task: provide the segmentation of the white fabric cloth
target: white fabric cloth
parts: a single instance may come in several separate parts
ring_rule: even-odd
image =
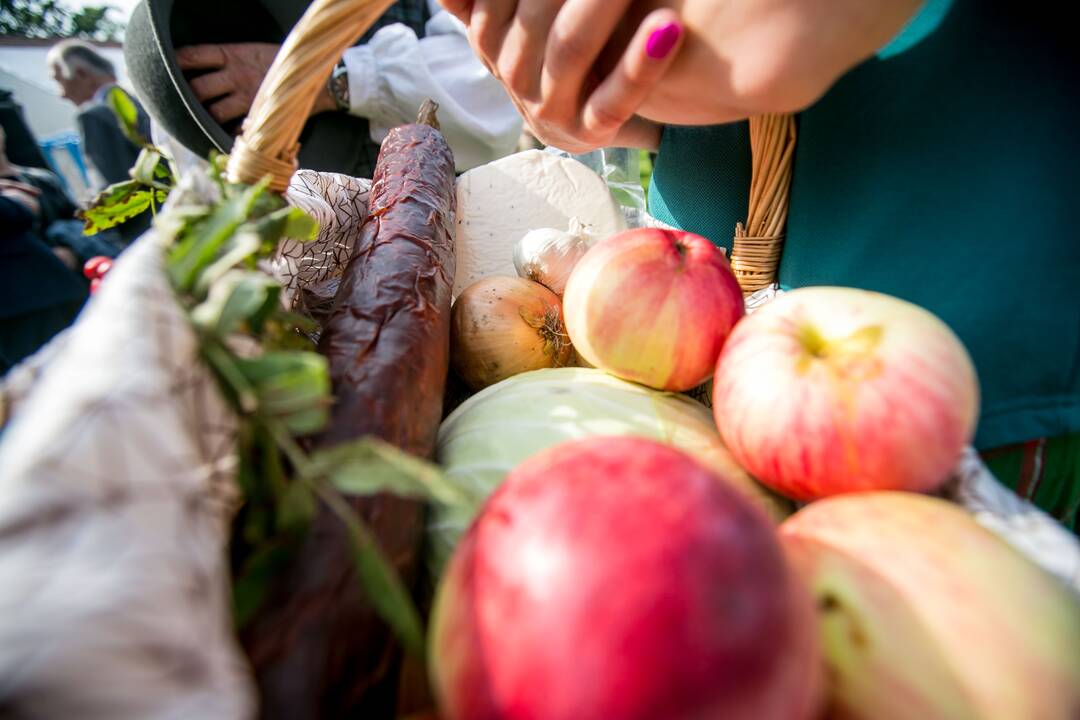
[[[0,717],[100,720],[244,720],[255,716],[255,689],[249,668],[235,638],[231,616],[227,550],[230,521],[240,495],[235,485],[237,420],[199,356],[198,339],[176,301],[163,267],[163,245],[149,232],[123,254],[73,326],[25,364],[12,370],[0,384],[0,396],[11,417],[0,437]]]
[[[440,104],[438,115],[442,131],[454,153],[458,171],[463,171],[514,152],[522,129],[522,120],[502,86],[486,69],[469,46],[465,26],[441,7],[436,0],[428,0],[431,16],[425,27],[425,38],[418,38],[413,30],[400,23],[381,28],[368,43],[349,48],[343,56],[348,76],[351,113],[369,119],[372,140],[380,143],[392,127],[415,121],[417,109],[428,97]]]

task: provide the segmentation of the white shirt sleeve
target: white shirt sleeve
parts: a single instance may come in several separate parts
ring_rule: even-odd
[[[445,136],[454,153],[458,172],[504,156],[514,151],[522,129],[522,121],[505,91],[474,54],[468,43],[465,25],[441,8],[436,0],[428,0],[431,16],[425,27],[425,38],[419,39],[413,30],[402,24],[394,24],[381,28],[368,43],[350,48],[344,54],[349,86],[350,113],[369,119],[372,140],[380,142],[391,128],[414,121],[422,101],[429,97],[439,104],[438,118]]]

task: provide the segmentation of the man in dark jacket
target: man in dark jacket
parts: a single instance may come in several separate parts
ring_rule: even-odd
[[[77,40],[65,40],[51,47],[47,59],[48,66],[64,97],[79,107],[78,123],[83,150],[100,179],[99,188],[129,180],[131,169],[135,164],[142,147],[150,142],[150,120],[138,100],[116,84],[116,72],[112,63],[88,44]],[[73,246],[83,262],[91,255],[114,255],[149,228],[150,217],[145,213],[106,233],[99,239],[117,247],[111,251],[106,247],[86,251],[87,243],[79,239],[78,228],[64,228],[67,239],[62,243]],[[126,128],[116,109],[117,103],[134,108],[137,120],[134,128]]]
[[[88,44],[77,40],[67,40],[54,45],[49,52],[47,60],[52,76],[62,90],[62,96],[79,107],[78,123],[84,151],[106,185],[126,181],[140,151],[140,146],[125,134],[121,121],[108,102],[110,94],[121,93],[137,108],[137,132],[144,143],[150,136],[149,118],[135,97],[127,93],[116,84],[116,72],[112,63]]]

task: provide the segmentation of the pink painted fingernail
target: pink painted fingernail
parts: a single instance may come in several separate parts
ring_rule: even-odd
[[[646,54],[651,58],[659,60],[665,58],[675,46],[683,30],[681,24],[674,22],[670,22],[653,31],[648,38],[646,45]]]

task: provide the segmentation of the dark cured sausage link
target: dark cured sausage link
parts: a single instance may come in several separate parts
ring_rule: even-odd
[[[372,433],[412,454],[427,458],[433,453],[440,419],[448,364],[449,313],[455,266],[452,237],[454,164],[451,152],[440,132],[428,125],[416,124],[394,129],[382,146],[370,197],[370,214],[345,274],[319,348],[329,358],[336,403],[332,421],[319,442],[327,446]]]
[[[369,214],[320,339],[320,351],[328,357],[336,402],[328,428],[312,445],[325,448],[371,433],[421,458],[432,456],[441,415],[448,365],[451,291],[455,268],[452,237],[454,160],[441,132],[427,124],[414,124],[393,129],[383,143],[373,179]],[[260,692],[261,717],[270,720],[308,718],[393,718],[401,651],[388,627],[375,615],[355,577],[348,539],[340,521],[321,507],[295,561],[256,618],[245,627],[242,640],[254,666]],[[386,495],[350,499],[410,588],[415,586],[424,531],[423,504]]]

